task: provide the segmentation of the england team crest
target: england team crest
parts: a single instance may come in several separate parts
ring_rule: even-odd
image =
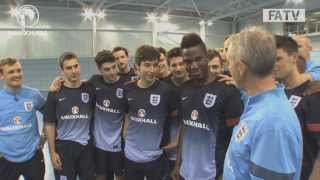
[[[25,111],[30,112],[32,111],[33,107],[33,102],[31,101],[26,101],[28,102],[24,102],[24,105]]]
[[[217,96],[213,94],[207,93],[206,94],[203,100],[203,103],[206,108],[210,108],[214,106],[213,105],[215,104],[215,102]]]
[[[88,103],[90,98],[88,93],[81,93],[81,99],[84,103]]]
[[[119,88],[117,88],[116,91],[116,96],[121,99],[123,98],[123,89]]]
[[[150,97],[150,104],[154,106],[155,106],[159,105],[160,101],[160,95],[155,94],[151,94]]]

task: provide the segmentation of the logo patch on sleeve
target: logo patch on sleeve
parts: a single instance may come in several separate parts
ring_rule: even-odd
[[[24,102],[24,105],[25,111],[30,112],[33,110],[33,102],[31,101],[26,101],[28,102]]]
[[[90,98],[88,93],[81,93],[81,99],[84,103],[88,103]]]
[[[291,95],[289,99],[289,102],[293,108],[296,108],[300,102],[301,101],[301,97],[299,96]]]
[[[203,100],[203,103],[206,108],[210,108],[214,106],[213,105],[215,104],[215,102],[217,96],[213,94],[207,93],[206,94]]]
[[[160,95],[155,94],[151,94],[150,97],[150,104],[154,106],[155,106],[159,105],[160,101],[160,97],[161,99]]]
[[[248,128],[246,124],[242,123],[237,131],[236,135],[235,139],[236,137],[236,142],[239,143],[245,138],[248,132]]]

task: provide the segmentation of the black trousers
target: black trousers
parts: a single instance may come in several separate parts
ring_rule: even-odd
[[[62,165],[62,170],[54,170],[55,172],[55,176],[56,180],[60,180],[64,179],[71,180],[76,180],[76,177],[79,176],[80,180],[95,180],[94,171],[93,148],[92,144],[89,144],[85,146],[73,141],[58,140],[57,142],[56,140],[56,149],[58,154],[59,154]]]
[[[125,174],[124,179],[127,180],[144,180],[145,176],[146,178],[146,180],[161,180],[163,176],[163,158],[161,155],[161,157],[153,161],[144,163],[138,163],[125,158]]]
[[[43,154],[41,150],[38,150],[34,156],[29,160],[25,162],[19,163],[11,162],[2,157],[1,159],[0,157],[0,179],[7,180],[17,180],[20,175],[22,175],[25,179],[26,180],[44,180],[45,167],[44,163]]]

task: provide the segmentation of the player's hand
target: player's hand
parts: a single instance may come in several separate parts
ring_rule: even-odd
[[[232,85],[236,86],[236,83],[232,77],[227,75],[221,74],[216,75],[219,77],[218,81],[221,82],[225,83],[227,85]]]
[[[51,154],[51,158],[52,164],[54,168],[54,169],[58,170],[62,170],[62,165],[59,154],[55,152],[52,152]]]
[[[179,166],[175,165],[175,166],[171,173],[171,178],[174,180],[179,180],[180,178],[179,170]]]
[[[63,80],[64,79],[60,76],[59,76],[55,78],[52,82],[49,88],[49,91],[52,92],[56,92],[60,90]]]
[[[47,139],[45,134],[41,134],[40,138],[40,142],[38,146],[38,149],[43,149],[44,145],[45,144]]]

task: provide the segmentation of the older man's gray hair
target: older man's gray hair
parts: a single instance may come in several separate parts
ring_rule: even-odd
[[[239,33],[233,36],[229,48],[228,56],[231,61],[238,61],[240,60],[248,66],[252,74],[262,77],[269,75],[272,71],[276,58],[276,46],[275,42],[274,35],[258,27],[251,27],[243,30]]]

